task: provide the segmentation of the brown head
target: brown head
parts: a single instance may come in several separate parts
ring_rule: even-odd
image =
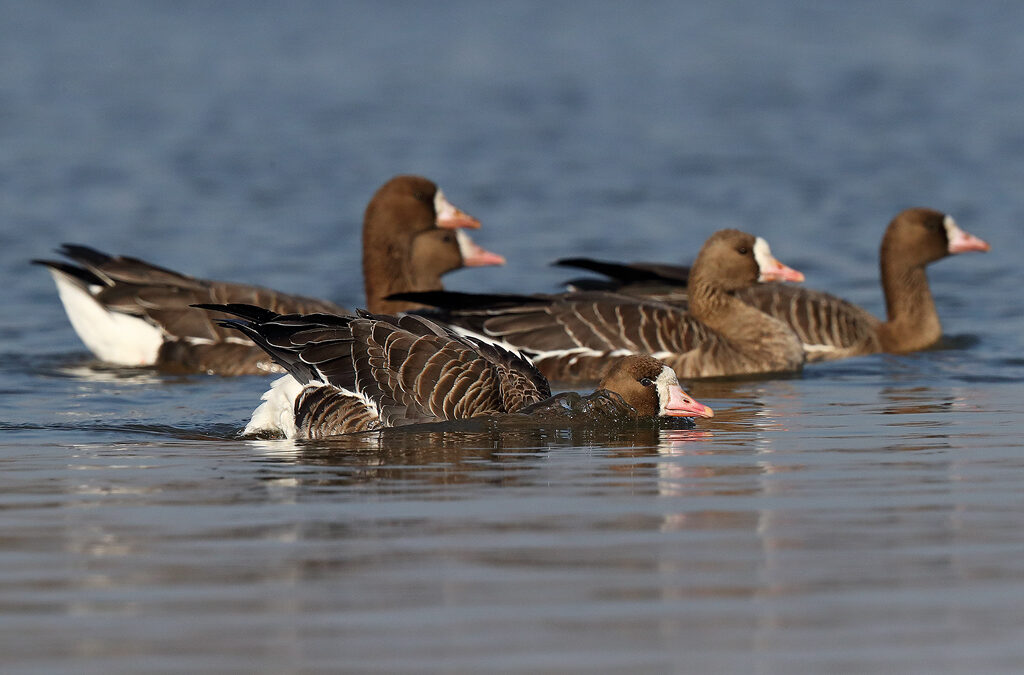
[[[728,292],[748,287],[760,281],[803,281],[803,274],[782,264],[772,256],[768,243],[762,238],[734,229],[724,229],[716,232],[704,243],[691,269],[689,286],[691,290],[702,284]]]
[[[409,255],[409,270],[408,279],[413,290],[441,290],[441,275],[460,268],[504,264],[506,260],[501,256],[486,250],[475,243],[464,231],[434,228],[414,235],[411,240]]]
[[[504,258],[483,249],[473,243],[461,229],[480,227],[478,221],[452,205],[432,181],[418,176],[403,175],[394,177],[378,189],[365,210],[363,229],[363,274],[368,310],[377,313],[393,313],[418,307],[410,303],[384,300],[389,294],[407,291],[441,290],[440,275],[464,266],[504,264]]]
[[[395,232],[412,233],[436,227],[449,229],[462,228],[478,229],[480,222],[452,205],[435,183],[424,177],[412,175],[399,175],[390,179],[378,189],[368,204],[364,216],[364,237],[390,231]]]
[[[880,259],[884,267],[887,262],[893,263],[898,261],[902,267],[921,267],[952,254],[973,251],[985,252],[991,248],[987,243],[959,228],[951,216],[935,210],[926,208],[912,208],[899,213],[890,223],[883,237],[880,250]]]
[[[673,369],[652,357],[644,355],[633,355],[621,359],[614,363],[599,384],[599,388],[617,393],[636,410],[639,418],[650,418],[662,416],[713,417],[714,413],[711,408],[694,400],[681,388]]]

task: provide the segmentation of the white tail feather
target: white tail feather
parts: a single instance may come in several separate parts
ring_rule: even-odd
[[[294,407],[295,401],[304,388],[292,375],[286,375],[272,382],[271,387],[260,397],[263,401],[254,411],[250,421],[243,432],[247,435],[264,432],[281,433],[287,438],[292,439],[296,437],[297,433],[295,422]]]
[[[160,329],[141,318],[106,309],[90,293],[88,289],[58,270],[51,270],[59,295],[72,326],[84,344],[98,359],[114,364],[128,366],[148,366],[154,364],[164,339]]]

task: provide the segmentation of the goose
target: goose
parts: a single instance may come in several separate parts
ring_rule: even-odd
[[[73,328],[93,354],[102,361],[124,366],[155,366],[164,371],[238,375],[277,371],[277,367],[251,342],[217,325],[208,313],[189,306],[200,302],[257,304],[282,312],[345,312],[343,308],[328,301],[283,293],[269,288],[195,278],[131,257],[110,255],[86,246],[67,244],[57,251],[70,261],[33,260],[49,269]],[[479,222],[452,205],[432,181],[418,176],[401,175],[391,179],[378,189],[365,210],[363,230],[363,275],[368,307],[375,311],[401,311],[418,306],[384,299],[397,290],[441,290],[441,275],[461,267],[503,264],[505,259],[476,245],[462,230],[479,227]]]
[[[967,252],[988,252],[989,244],[959,227],[951,215],[929,208],[911,208],[897,214],[885,230],[879,252],[881,282],[888,316],[884,322],[858,306],[826,292],[774,283],[752,286],[737,292],[737,297],[762,311],[788,323],[801,339],[809,362],[836,359],[879,352],[904,353],[926,349],[938,342],[942,334],[941,324],[929,286],[926,265],[951,255]],[[667,301],[686,308],[685,278],[690,268],[648,263],[621,264],[577,258],[560,260],[556,264],[590,270],[607,275],[609,280],[572,280],[575,287],[598,288],[645,298]]]
[[[526,352],[549,379],[570,383],[594,381],[612,359],[632,354],[649,354],[671,365],[680,379],[796,372],[804,365],[802,345],[790,326],[737,299],[736,292],[764,281],[803,281],[803,275],[775,259],[766,240],[738,230],[729,229],[716,232],[705,242],[693,266],[688,281],[688,311],[669,304],[601,291],[582,291],[555,295],[513,296],[460,294],[451,292],[403,293],[399,297],[441,308],[443,319],[482,339],[492,340]]]
[[[517,351],[464,336],[421,315],[379,315],[360,310],[356,315],[311,314],[281,314],[255,306],[203,304],[201,308],[242,318],[219,320],[222,326],[242,332],[289,373],[273,383],[245,429],[245,434],[277,434],[289,438],[312,439],[407,425],[480,418],[500,419],[512,415],[548,420],[574,413],[588,420],[649,420],[658,417],[713,417],[713,411],[683,392],[672,369],[649,356],[636,356],[617,362],[601,380],[599,391],[585,397],[571,392],[552,397],[548,382],[530,361]]]

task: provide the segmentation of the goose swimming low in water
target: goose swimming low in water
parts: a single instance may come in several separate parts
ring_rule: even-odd
[[[273,384],[247,426],[246,433],[270,433],[292,438],[317,438],[424,423],[520,415],[542,420],[574,411],[605,418],[652,419],[660,417],[712,417],[714,411],[685,394],[671,368],[648,356],[636,356],[617,362],[602,379],[599,390],[582,402],[577,394],[561,394],[552,398],[548,382],[530,361],[517,352],[457,334],[449,328],[421,316],[407,315],[398,317],[361,312],[345,316],[324,314],[282,315],[261,308],[242,305],[202,305],[206,309],[238,316],[243,319],[220,322],[245,334],[290,373]]]

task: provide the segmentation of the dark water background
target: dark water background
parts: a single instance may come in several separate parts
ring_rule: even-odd
[[[0,372],[0,670],[6,673],[249,672],[1019,672],[1024,669],[1024,320],[1019,253],[1024,221],[1024,5],[1013,2],[544,2],[0,2]],[[407,171],[431,176],[456,203],[485,221],[477,241],[509,257],[507,268],[460,271],[448,287],[469,290],[552,290],[565,275],[547,264],[565,254],[687,262],[712,230],[734,225],[767,237],[777,257],[805,272],[810,286],[830,290],[881,314],[876,248],[886,222],[903,207],[925,205],[948,211],[994,250],[945,260],[930,269],[948,340],[943,350],[814,366],[795,378],[694,384],[690,390],[719,413],[693,431],[622,433],[544,429],[503,434],[421,433],[304,444],[234,440],[267,383],[263,378],[169,377],[94,367],[63,315],[48,275],[26,264],[65,240],[136,255],[201,276],[250,282],[360,304],[358,229],[365,202],[384,179]]]

